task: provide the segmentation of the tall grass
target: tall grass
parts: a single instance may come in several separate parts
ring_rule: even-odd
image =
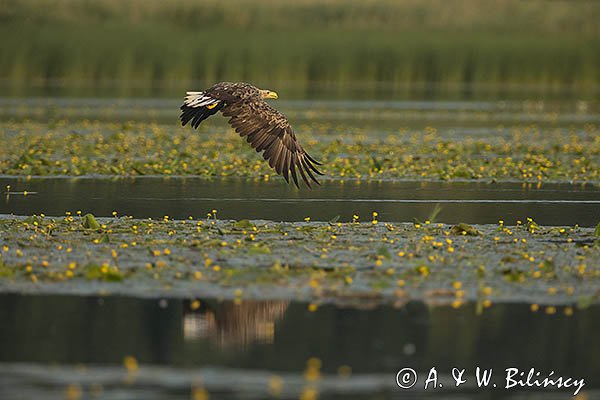
[[[382,84],[393,89],[427,82],[442,85],[531,85],[582,89],[600,84],[600,28],[593,17],[600,14],[600,2],[532,1],[510,1],[497,2],[472,0],[374,1],[339,0],[259,1],[239,0],[221,1],[95,0],[36,0],[13,2],[0,0],[0,79],[19,84],[60,82],[75,85],[85,82],[99,85],[117,82],[123,88],[135,85],[161,85],[169,87],[184,87],[193,81],[246,80],[273,86],[292,83],[302,87],[316,81],[336,87]]]

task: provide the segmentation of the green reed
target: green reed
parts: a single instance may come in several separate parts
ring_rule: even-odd
[[[418,83],[432,82],[443,85],[500,85],[587,88],[596,86],[600,80],[600,29],[593,22],[592,12],[600,10],[600,5],[582,2],[580,7],[573,7],[565,2],[477,2],[472,0],[408,2],[377,1],[367,2],[332,0],[321,2],[305,0],[292,4],[270,1],[193,2],[189,0],[170,2],[132,0],[124,3],[108,0],[90,2],[32,0],[16,3],[0,1],[0,78],[15,84],[65,83],[72,86],[85,82],[99,85],[117,82],[117,86],[156,85],[180,88],[193,81],[244,80],[273,86],[285,83],[308,86],[312,82],[329,83],[335,87],[377,82],[393,88]]]

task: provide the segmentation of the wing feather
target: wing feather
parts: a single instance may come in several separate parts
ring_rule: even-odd
[[[290,167],[289,162],[291,154],[291,153],[287,151],[283,153],[282,170],[282,174],[287,183],[289,183],[289,171]]]
[[[294,159],[294,155],[292,154],[290,154],[290,162],[289,162],[291,174],[295,185],[297,186],[295,187],[299,187],[298,181],[296,173],[296,165],[293,160]]]
[[[290,175],[295,185],[299,187],[298,173],[307,186],[311,188],[311,181],[320,184],[314,174],[323,175],[314,165],[322,165],[308,155],[298,142],[289,123],[285,117],[267,103],[259,99],[248,99],[225,106],[222,110],[223,115],[229,118],[229,123],[241,137],[245,137],[249,144],[258,152],[262,152],[262,156],[277,173],[283,176],[288,183]]]
[[[285,156],[288,152],[287,148],[280,142],[279,148],[278,148],[276,157],[274,160],[275,170],[276,168],[277,173],[281,175],[283,171],[284,167]]]
[[[310,188],[311,186],[309,180],[308,180],[304,171],[301,165],[298,154],[294,154],[294,162],[298,168],[299,171],[302,178],[306,185]]]
[[[301,156],[301,160],[305,170],[308,175],[315,183],[319,184],[318,180],[315,177],[308,166],[309,165],[307,162],[306,158],[303,156]]]
[[[275,139],[276,138],[269,134],[265,132],[257,139],[257,140],[252,143],[252,147],[255,147],[256,151],[259,152],[263,150],[267,147],[267,145],[271,143],[271,141]]]

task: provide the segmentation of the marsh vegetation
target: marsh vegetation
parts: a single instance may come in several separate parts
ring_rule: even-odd
[[[593,97],[599,83],[599,28],[595,16],[600,13],[600,5],[595,2],[579,2],[576,7],[565,1],[498,2],[465,0],[446,2],[435,1],[381,2],[304,0],[299,2],[203,1],[130,1],[123,4],[109,0],[92,2],[37,0],[24,2],[3,1],[0,8],[0,49],[0,76],[17,93],[25,87],[66,85],[81,94],[81,87],[111,86],[113,93],[156,95],[157,87],[171,94],[194,83],[204,85],[221,80],[245,80],[274,87],[293,86],[303,96],[309,95],[314,81],[326,86],[328,93],[347,97],[356,87],[369,89],[371,95],[423,92],[431,94],[446,88],[460,88],[467,95],[474,92],[522,90],[524,86],[544,91],[573,90]]]

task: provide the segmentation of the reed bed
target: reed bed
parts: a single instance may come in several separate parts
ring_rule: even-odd
[[[0,54],[0,79],[13,85],[52,84],[80,85],[84,82],[101,85],[119,82],[117,86],[148,85],[183,87],[194,81],[242,80],[279,85],[289,83],[308,87],[311,82],[323,82],[340,88],[375,81],[393,88],[412,83],[428,82],[443,85],[536,85],[549,88],[566,87],[581,89],[596,87],[600,79],[600,31],[592,15],[598,15],[600,3],[580,2],[575,8],[570,2],[478,2],[470,0],[443,2],[431,0],[423,2],[304,0],[292,3],[269,1],[196,2],[184,0],[165,3],[154,0],[121,2],[111,1],[33,0],[23,2],[0,2]]]

